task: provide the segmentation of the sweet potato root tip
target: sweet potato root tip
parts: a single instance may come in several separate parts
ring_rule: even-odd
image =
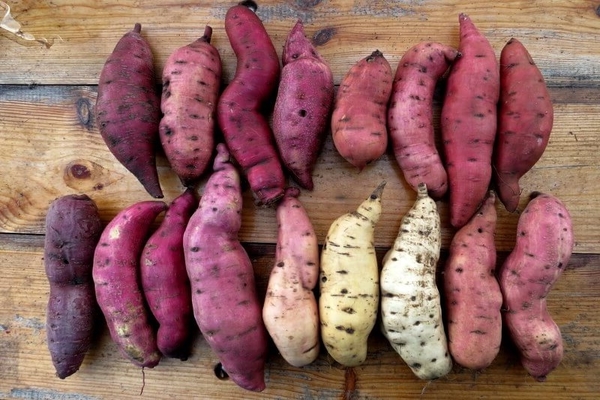
[[[255,1],[251,0],[246,0],[241,2],[240,1],[239,5],[244,6],[251,10],[251,11],[256,12],[258,8],[258,4]]]

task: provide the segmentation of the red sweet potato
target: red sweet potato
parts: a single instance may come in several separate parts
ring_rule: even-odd
[[[140,182],[151,196],[162,199],[163,195],[160,185],[156,165],[155,153],[159,140],[158,130],[160,119],[160,98],[156,90],[153,56],[149,44],[140,33],[141,26],[138,22],[133,29],[122,37],[105,63],[99,78],[96,112],[99,130],[110,151]]]
[[[315,48],[305,36],[302,21],[298,20],[288,36],[283,51],[282,57],[283,67],[273,114],[273,132],[282,162],[291,173],[300,186],[306,189],[313,190],[312,173],[328,127],[334,96],[334,85],[332,72],[328,64],[317,52]]]
[[[497,125],[497,104],[499,96],[499,70],[494,51],[488,40],[476,27],[465,13],[459,15],[460,31],[459,51],[462,55],[451,67],[441,114],[441,128],[450,196],[450,223],[456,228],[462,227],[475,213],[488,192],[491,176],[492,155]]]
[[[393,81],[391,66],[382,53],[378,49],[370,55],[360,60],[352,66],[343,79],[335,99],[331,122],[331,128],[334,145],[341,156],[361,171],[368,164],[382,156],[387,148],[388,138],[386,119],[387,108],[391,94]]]
[[[166,156],[173,170],[185,186],[193,186],[206,170],[214,151],[216,107],[220,91],[222,68],[219,52],[210,43],[212,35],[212,27],[206,26],[203,36],[195,41],[174,51],[166,61],[162,76],[162,86],[161,109],[163,113],[159,128],[160,140]]]
[[[481,207],[468,223],[455,233],[449,249],[449,256],[446,262],[443,277],[446,300],[446,310],[449,350],[454,360],[463,367],[475,370],[482,370],[491,364],[499,352],[502,336],[502,318],[501,311],[503,300],[495,272],[496,260],[495,234],[497,217],[494,192],[490,192]]]
[[[224,370],[238,386],[251,391],[262,391],[265,387],[264,377],[268,335],[262,319],[262,306],[257,297],[253,267],[249,258],[237,237],[241,224],[242,197],[239,174],[229,159],[227,147],[222,143],[217,145],[217,155],[213,166],[214,171],[207,182],[198,207],[189,222],[184,235],[184,250],[186,266],[192,289],[192,301],[195,319],[205,339],[220,360]]]
[[[103,231],[94,254],[93,277],[97,301],[104,316],[111,336],[123,355],[137,366],[151,368],[157,365],[161,357],[156,341],[156,335],[150,321],[150,315],[145,302],[140,282],[140,268],[139,264],[142,250],[150,232],[150,228],[155,218],[168,207],[165,202],[159,201],[141,201],[122,210],[112,219]]]
[[[553,124],[553,105],[542,74],[526,49],[518,40],[513,38],[508,41],[502,50],[500,58],[500,96],[498,114],[498,129],[493,158],[495,185],[500,199],[509,212],[517,210],[521,193],[519,179],[532,168],[541,157],[548,143]]]
[[[540,382],[546,380],[548,374],[559,365],[563,357],[563,343],[560,329],[547,310],[547,296],[557,280],[566,268],[574,246],[574,240],[571,216],[564,204],[557,198],[549,194],[534,193],[518,220],[515,246],[501,267],[499,281],[503,296],[504,306],[504,322],[513,341],[520,353],[522,364],[529,374]]]
[[[389,133],[395,157],[406,181],[416,191],[420,183],[425,183],[432,198],[439,199],[446,193],[448,186],[446,171],[436,147],[433,120],[433,98],[437,83],[460,53],[452,47],[433,42],[421,42],[412,47],[402,56],[396,71],[387,118]]]
[[[253,1],[245,1],[228,9],[225,19],[225,28],[229,41],[237,59],[235,76],[220,96],[217,108],[218,123],[230,152],[241,168],[259,205],[274,205],[283,195],[286,181],[274,140],[272,131],[265,116],[268,100],[275,95],[280,75],[279,59],[272,42],[262,22],[255,13],[256,5]]]
[[[63,379],[75,373],[80,367],[91,344],[94,325],[94,318],[97,310],[92,277],[92,270],[94,250],[102,232],[102,224],[97,207],[94,201],[86,195],[65,195],[52,202],[46,216],[46,231],[44,249],[44,259],[45,271],[50,287],[46,318],[47,342],[52,361],[58,377]]]
[[[188,358],[193,316],[189,279],[187,275],[183,250],[183,237],[188,221],[197,207],[196,197],[192,189],[188,189],[172,201],[159,227],[145,243],[141,258],[140,265],[141,284],[146,301],[151,312],[159,325],[157,333],[157,345],[160,352],[165,356],[184,360]]]

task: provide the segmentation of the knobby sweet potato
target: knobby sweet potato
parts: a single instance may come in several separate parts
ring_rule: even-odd
[[[497,125],[497,106],[499,95],[499,70],[494,50],[488,40],[477,28],[466,14],[462,13],[459,17],[460,33],[459,51],[461,55],[451,67],[441,114],[441,128],[450,196],[450,223],[456,228],[462,227],[475,213],[488,192],[491,176],[492,155]]]
[[[193,42],[174,51],[166,61],[162,76],[162,86],[161,108],[163,116],[160,122],[159,133],[162,146],[171,167],[185,186],[193,186],[206,170],[214,151],[216,107],[220,91],[222,67],[219,51],[211,45],[212,31],[211,26],[206,26],[203,36]]]
[[[63,379],[75,373],[80,367],[91,344],[95,315],[97,310],[92,277],[93,254],[103,228],[97,207],[94,201],[86,195],[66,195],[52,201],[46,216],[46,231],[44,249],[44,258],[45,272],[49,282],[50,290],[47,306],[46,324],[47,342],[52,361],[58,377]]]
[[[334,85],[332,72],[326,61],[321,57],[305,35],[302,21],[299,20],[288,35],[283,51],[282,58],[283,66],[280,83],[273,114],[273,131],[277,146],[283,163],[292,174],[295,180],[304,188],[312,190],[313,186],[312,173],[328,127],[334,96]]]
[[[230,161],[227,147],[222,143],[217,145],[217,155],[214,162],[213,172],[207,182],[197,209],[190,219],[184,235],[184,252],[187,271],[191,285],[194,316],[202,335],[220,360],[224,370],[238,386],[248,390],[261,391],[266,387],[264,377],[268,335],[262,319],[262,306],[257,297],[253,267],[248,255],[238,239],[238,234],[241,224],[242,197],[239,174]]]
[[[155,152],[159,142],[160,98],[156,90],[155,77],[151,48],[141,33],[141,26],[138,22],[132,30],[121,38],[103,66],[99,79],[97,101],[95,106],[100,133],[112,154],[137,178],[151,196],[162,199],[163,195],[160,185],[156,165]]]

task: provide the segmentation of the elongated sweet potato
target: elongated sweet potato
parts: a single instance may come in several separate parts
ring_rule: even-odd
[[[522,364],[529,374],[540,382],[546,380],[548,374],[556,368],[562,360],[564,351],[561,331],[550,315],[547,309],[547,296],[555,283],[567,266],[574,246],[574,240],[571,216],[564,204],[557,198],[549,194],[533,193],[532,198],[523,211],[518,220],[515,246],[501,267],[499,278],[500,287],[502,291],[505,311],[504,320],[512,340],[520,352]]]
[[[93,277],[97,301],[104,316],[111,336],[123,355],[137,366],[151,368],[157,365],[161,357],[156,341],[156,335],[149,319],[149,311],[146,305],[140,283],[140,257],[154,219],[167,208],[166,202],[158,201],[141,201],[122,210],[112,219],[103,231],[94,254]]]
[[[203,36],[193,42],[174,51],[166,61],[162,76],[163,89],[162,87],[161,108],[163,114],[159,128],[160,140],[166,156],[173,170],[185,186],[193,186],[206,170],[214,151],[216,110],[221,83],[222,65],[218,50],[210,44],[212,36],[212,27],[206,26]]]
[[[251,391],[262,391],[265,387],[264,377],[268,335],[262,319],[262,306],[258,300],[252,263],[237,237],[241,224],[242,197],[239,174],[229,159],[227,147],[222,143],[217,145],[217,155],[214,162],[214,171],[207,182],[198,207],[190,219],[184,235],[184,252],[187,271],[191,285],[194,316],[203,336],[220,360],[224,370],[238,386]]]
[[[285,178],[271,129],[265,116],[267,103],[270,97],[275,95],[280,76],[280,68],[279,59],[272,42],[262,22],[255,13],[256,5],[253,1],[245,1],[228,9],[225,19],[225,28],[229,41],[237,59],[235,76],[220,96],[217,108],[218,123],[230,152],[241,168],[259,205],[273,205],[284,195]]]
[[[188,279],[183,250],[183,237],[188,221],[197,207],[197,201],[193,190],[189,188],[172,201],[159,227],[146,242],[141,255],[140,268],[141,284],[146,301],[151,312],[159,325],[157,333],[157,347],[164,356],[185,360],[189,356],[193,317],[189,279]]]
[[[304,188],[313,190],[312,173],[328,127],[334,96],[334,85],[332,72],[328,64],[317,52],[315,48],[305,36],[302,21],[298,20],[288,36],[284,47],[282,56],[283,68],[273,115],[273,131],[277,146],[283,163],[292,174],[295,180]]]
[[[278,235],[275,259],[275,264],[270,273],[263,310],[263,319],[268,332],[282,356],[291,365],[299,367],[309,364],[317,358],[320,348],[318,305],[313,291],[317,283],[319,274],[319,251],[317,237],[307,212],[298,198],[299,192],[298,188],[291,187],[286,189],[285,195],[277,207]]]
[[[500,199],[510,213],[517,209],[521,194],[519,179],[532,168],[541,157],[548,143],[553,124],[553,105],[542,74],[521,42],[513,38],[506,43],[500,55],[500,96],[498,114],[498,128],[493,161],[495,184]]]
[[[443,278],[446,297],[446,309],[449,349],[454,360],[463,367],[475,370],[482,370],[491,364],[499,352],[502,336],[502,318],[501,311],[503,299],[495,273],[496,259],[495,234],[497,217],[494,192],[490,192],[481,207],[468,223],[455,233],[449,249],[449,256],[446,262]]]
[[[499,96],[499,70],[494,50],[488,40],[477,28],[466,14],[459,14],[460,31],[459,51],[462,56],[455,61],[451,68],[447,83],[447,88],[441,112],[441,128],[450,196],[450,223],[456,228],[462,227],[475,213],[488,192],[491,176],[492,155],[497,125],[497,104]]]
[[[425,183],[433,199],[440,199],[446,192],[448,187],[447,174],[436,146],[433,122],[433,100],[436,84],[460,53],[452,47],[434,42],[421,42],[410,48],[401,58],[396,71],[387,118],[388,127],[395,157],[406,181],[416,191],[420,183]]]
[[[159,143],[160,98],[156,90],[153,56],[149,45],[141,33],[141,26],[138,22],[133,29],[122,37],[103,66],[99,79],[96,111],[99,130],[110,151],[140,182],[151,196],[157,198],[163,198],[156,167],[155,150]]]
[[[341,82],[334,104],[334,108],[331,119],[331,128],[334,145],[342,157],[360,170],[368,164],[382,156],[387,148],[388,138],[386,119],[387,109],[392,89],[393,79],[391,67],[381,51],[377,50],[370,55],[360,60],[352,66]]]
[[[44,262],[46,275],[50,286],[50,291],[47,307],[46,323],[48,348],[58,377],[63,379],[75,373],[80,367],[91,344],[95,315],[97,311],[92,274],[93,254],[103,228],[96,203],[86,195],[65,195],[52,202],[46,216],[46,231],[44,249]]]

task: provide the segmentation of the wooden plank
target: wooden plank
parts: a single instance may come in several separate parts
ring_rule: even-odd
[[[267,390],[259,394],[244,391],[228,380],[218,380],[212,372],[217,360],[198,332],[194,335],[193,355],[186,361],[164,359],[156,368],[142,372],[119,354],[102,322],[81,370],[64,381],[55,377],[45,341],[45,309],[49,289],[43,270],[42,254],[43,236],[0,234],[0,263],[3,267],[3,278],[0,285],[0,398],[92,399],[109,398],[129,399],[138,398],[141,390],[147,398],[219,398],[270,399],[293,398],[316,399],[373,399],[422,398],[441,399],[453,398],[468,399],[494,398],[499,399],[527,398],[531,399],[596,398],[600,388],[597,376],[600,372],[600,340],[597,335],[600,325],[597,288],[600,283],[600,255],[575,255],[548,298],[549,311],[562,329],[565,346],[565,359],[544,384],[536,382],[525,373],[509,340],[505,338],[499,356],[489,368],[478,374],[456,367],[447,377],[428,383],[417,379],[376,329],[370,337],[368,358],[363,366],[347,370],[331,360],[323,350],[314,364],[301,368],[291,367],[271,348],[266,371]],[[264,296],[268,275],[273,263],[275,247],[271,245],[245,245],[255,265],[259,295]],[[379,249],[380,258],[385,249]]]
[[[108,151],[94,123],[95,86],[0,86],[0,177],[0,232],[43,233],[45,212],[50,202],[60,195],[78,192],[88,193],[98,204],[104,221],[108,221],[120,210],[137,201],[150,199],[139,183]],[[555,125],[550,142],[542,159],[522,180],[523,194],[521,208],[526,204],[528,192],[543,191],[553,193],[565,201],[573,215],[577,253],[600,253],[598,222],[600,214],[596,199],[600,197],[600,184],[597,179],[600,174],[600,138],[597,133],[600,104],[593,100],[600,98],[600,89],[582,89],[583,97],[577,95],[579,89],[552,89],[552,95],[555,99]],[[384,179],[388,182],[383,196],[384,213],[376,232],[376,245],[390,247],[397,233],[401,217],[412,205],[415,196],[403,179],[392,154],[388,153],[359,173],[340,157],[329,136],[315,168],[315,188],[313,192],[304,191],[301,198],[313,221],[319,240],[323,241],[329,227],[336,217],[353,209]],[[276,239],[275,210],[255,208],[251,194],[246,191],[241,238],[244,242],[274,243]],[[506,213],[499,204],[499,223],[496,241],[499,249],[505,251],[512,247],[518,215]],[[163,156],[159,155],[158,161],[161,181],[168,202],[184,190]],[[448,245],[453,233],[447,219],[447,202],[439,202],[443,228],[444,247]],[[435,111],[439,115],[439,101]]]
[[[404,51],[420,40],[438,40],[454,46],[458,43],[458,13],[467,12],[499,53],[503,45],[513,36],[522,40],[550,82],[570,85],[592,81],[597,85],[600,74],[600,54],[596,45],[599,41],[597,4],[585,1],[560,1],[544,2],[506,1],[502,2],[486,0],[478,2],[444,1],[389,1],[299,0],[291,2],[260,0],[258,12],[279,52],[296,18],[305,20],[307,33],[319,46],[319,52],[330,62],[337,83],[353,62],[379,48],[394,66]],[[141,1],[109,0],[90,2],[76,2],[60,0],[50,2],[9,0],[15,18],[23,25],[23,30],[54,41],[49,49],[40,44],[20,41],[4,31],[0,34],[0,58],[3,64],[0,84],[95,84],[104,61],[120,37],[137,22],[142,23],[144,33],[153,48],[158,76],[171,50],[197,39],[206,23],[214,28],[213,40],[224,60],[225,80],[230,81],[236,62],[224,31],[223,20],[227,9],[237,1],[186,2],[175,0],[151,0]]]

